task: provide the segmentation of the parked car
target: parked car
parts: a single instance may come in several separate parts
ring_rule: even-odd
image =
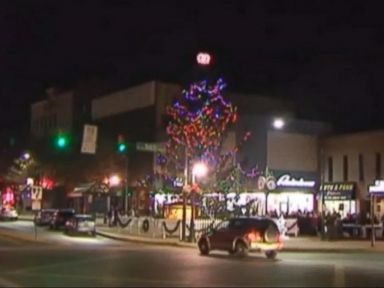
[[[66,221],[65,228],[65,233],[69,235],[80,234],[86,234],[94,236],[96,236],[96,229],[95,220],[93,216],[92,215],[84,214],[75,214],[75,215]]]
[[[66,221],[73,217],[75,214],[75,210],[73,209],[59,209],[58,211],[54,212],[53,216],[49,225],[50,229],[56,229],[54,230],[60,229],[65,227]]]
[[[274,220],[268,217],[245,217],[243,218],[234,218],[219,224],[218,227],[209,230],[200,237],[198,241],[198,247],[202,255],[208,255],[211,250],[223,250],[239,256],[246,256],[250,250],[256,250],[265,253],[266,257],[272,259],[276,257],[278,251],[282,249],[283,243],[282,241],[283,237],[280,233],[278,228]]]
[[[42,210],[38,211],[34,220],[35,224],[39,226],[48,226],[51,222],[54,216],[54,214],[59,210],[57,209],[40,209]]]
[[[0,210],[0,219],[3,220],[17,220],[18,218],[18,214],[16,210],[12,207],[2,207]]]

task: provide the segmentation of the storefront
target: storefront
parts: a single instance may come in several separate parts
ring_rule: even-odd
[[[312,212],[316,210],[315,200],[316,182],[316,175],[311,173],[285,172],[274,172],[273,174],[278,176],[268,176],[263,180],[259,180],[259,187],[262,181],[265,181],[266,195],[266,205],[267,213],[271,214],[272,213],[288,215],[300,213]]]
[[[102,183],[94,182],[82,184],[74,188],[74,190],[67,194],[67,196],[70,208],[74,208],[76,212],[81,213],[106,213],[111,207],[111,205],[115,203],[116,193],[111,193],[110,188],[106,184]]]
[[[10,187],[6,187],[4,191],[1,194],[1,206],[8,207],[13,207],[15,203],[15,191]]]
[[[369,198],[373,199],[374,204],[374,214],[378,216],[380,220],[383,217],[384,213],[384,180],[375,180],[373,185],[369,185],[368,190],[369,193],[371,197]]]
[[[323,183],[320,187],[320,194],[319,205],[322,211],[331,213],[335,212],[339,213],[344,218],[348,213],[352,214],[356,213],[357,209],[356,198],[356,183],[352,182],[338,182],[336,183]],[[324,207],[321,208],[321,203],[324,202]]]
[[[211,210],[216,205],[211,205],[213,201],[217,203],[224,203],[227,199],[226,206],[227,211],[233,212],[236,208],[240,208],[244,214],[248,207],[248,209],[252,210],[252,215],[265,215],[265,202],[266,196],[264,192],[257,191],[253,192],[242,192],[238,194],[231,192],[226,195],[222,193],[204,193],[201,202],[202,207],[201,216],[205,213],[214,214]],[[154,198],[154,209],[155,215],[164,215],[165,207],[174,207],[171,209],[177,210],[177,204],[182,202],[182,198],[181,194],[167,194],[157,193]],[[189,205],[189,200],[187,200],[187,204]]]
[[[266,196],[264,192],[253,192],[249,191],[251,192],[244,192],[240,193],[237,197],[236,193],[228,193],[227,198],[228,199],[227,206],[228,211],[234,211],[235,207],[241,207],[243,213],[245,213],[247,207],[252,210],[251,213],[253,215],[264,215],[265,213],[265,206]]]

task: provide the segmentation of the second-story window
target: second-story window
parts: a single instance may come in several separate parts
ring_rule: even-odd
[[[328,157],[328,182],[333,182],[333,161],[332,157]]]
[[[364,166],[363,155],[361,154],[359,154],[358,159],[358,163],[359,177],[359,181],[364,181]]]
[[[348,157],[349,156],[345,155],[343,157],[343,179],[344,181],[348,181]]]
[[[376,153],[375,169],[376,179],[381,179],[381,155],[380,153]]]

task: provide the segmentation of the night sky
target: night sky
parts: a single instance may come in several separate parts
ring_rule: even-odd
[[[125,88],[148,80],[157,79],[181,83],[186,83],[193,70],[195,54],[200,50],[207,50],[215,55],[215,70],[227,80],[229,90],[261,94],[295,101],[299,108],[297,116],[310,119],[332,121],[340,131],[346,131],[384,127],[383,99],[384,29],[382,11],[379,1],[258,1],[254,0],[216,1],[161,1],[157,0],[123,1],[31,1],[1,0],[0,5],[0,73],[1,113],[0,133],[20,131],[28,127],[30,103],[43,98],[45,89],[50,86],[70,87],[87,80],[109,83],[110,87]]]

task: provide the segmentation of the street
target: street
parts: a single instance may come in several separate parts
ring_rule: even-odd
[[[0,222],[0,235],[3,233],[9,234],[12,233],[22,239],[43,241],[47,243],[66,245],[79,244],[84,244],[96,246],[99,245],[123,244],[121,242],[101,237],[73,237],[66,235],[61,231],[53,231],[48,229],[48,227],[34,227],[33,222],[31,221],[25,221],[19,220],[14,222],[12,221]]]
[[[384,280],[383,270],[384,260],[382,253],[298,253],[284,252],[279,254],[277,260],[268,260],[261,254],[252,254],[247,258],[241,259],[222,253],[213,253],[207,257],[200,256],[197,249],[150,245],[116,241],[97,236],[96,239],[85,237],[68,237],[59,232],[46,231],[43,227],[38,234],[45,239],[58,239],[50,244],[27,242],[0,237],[1,252],[0,269],[0,287],[70,287],[157,286],[169,287],[182,286],[229,286],[233,287],[252,286],[271,286],[280,287],[287,286],[304,287],[334,286],[332,287],[349,286],[358,287],[381,286]],[[29,225],[21,221],[12,223],[0,223],[1,232],[5,228],[1,226],[24,228]]]

